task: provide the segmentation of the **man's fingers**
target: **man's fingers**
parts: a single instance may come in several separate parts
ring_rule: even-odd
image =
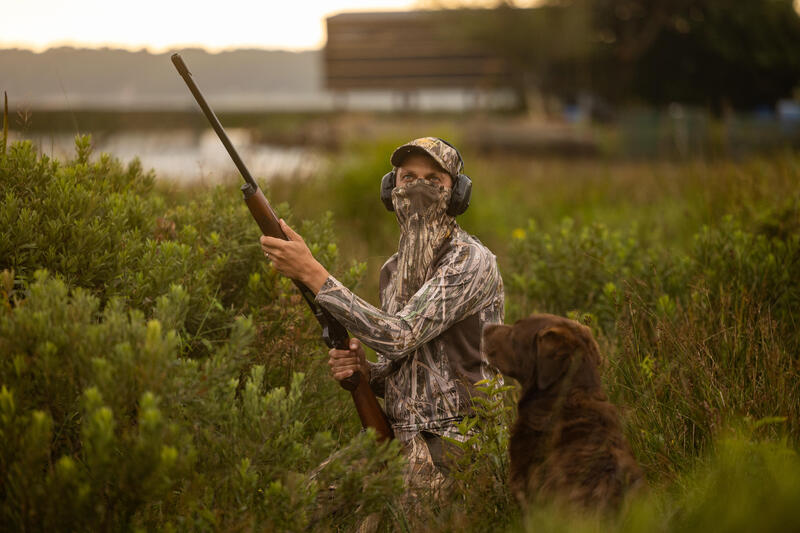
[[[286,241],[282,239],[275,238],[270,236],[262,235],[260,238],[260,243],[263,250],[272,252],[273,251],[281,248],[285,245]]]
[[[361,362],[358,357],[354,357],[349,351],[331,350],[328,364],[334,376],[343,372],[350,371],[359,370],[361,366]]]
[[[357,372],[362,371],[362,365],[361,354],[362,352],[360,340],[351,337],[349,344],[349,350],[345,350],[333,349],[329,350],[329,364],[333,377],[338,381],[345,379]]]
[[[328,364],[332,369],[336,369],[353,366],[359,366],[360,362],[357,358],[346,358],[338,359],[333,357],[329,359]]]
[[[334,379],[340,380],[344,379],[352,375],[356,372],[360,371],[360,367],[349,367],[345,369],[338,369],[333,372]]]
[[[272,247],[271,237],[261,235],[260,240],[260,244],[261,248],[265,255],[269,256],[269,254],[274,253],[275,250],[273,246]]]
[[[332,361],[336,360],[337,361],[352,359],[352,360],[356,360],[359,358],[350,351],[348,350],[343,350],[331,349],[329,352],[330,360]]]
[[[260,243],[262,251],[268,259],[273,260],[277,259],[281,260],[285,258],[286,252],[286,247],[289,243],[285,240],[263,235],[260,238]]]
[[[283,219],[279,220],[282,229],[290,241],[302,241],[302,237],[298,234],[290,227],[286,223]]]
[[[350,364],[337,365],[334,367],[332,367],[332,372],[337,373],[350,370],[356,370],[360,369],[360,367],[357,363],[354,363]]]
[[[354,354],[349,350],[330,349],[329,354],[332,358],[342,359],[340,358],[355,358]]]

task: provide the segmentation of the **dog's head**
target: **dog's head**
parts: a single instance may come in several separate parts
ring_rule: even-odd
[[[549,314],[534,314],[511,325],[487,325],[483,331],[483,350],[489,361],[504,374],[518,380],[525,390],[533,386],[545,391],[569,372],[573,385],[589,388],[600,386],[597,368],[600,363],[599,350],[589,328],[569,319]]]

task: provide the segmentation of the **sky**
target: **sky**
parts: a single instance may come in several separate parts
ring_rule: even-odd
[[[100,47],[104,46],[137,50],[145,48],[153,52],[163,52],[178,48],[199,47],[214,51],[236,48],[250,48],[300,50],[320,49],[325,43],[325,16],[348,11],[387,11],[412,9],[420,5],[453,4],[484,5],[498,0],[220,0],[213,2],[189,0],[0,0],[1,27],[0,48],[23,48],[41,51],[53,46]],[[516,5],[535,5],[538,0],[516,0]],[[796,6],[800,12],[800,0],[794,0]]]
[[[2,27],[0,34],[0,48],[23,48],[41,51],[50,47],[64,45],[83,47],[116,47],[136,50],[144,48],[154,52],[195,46],[217,51],[225,49],[249,47],[272,49],[304,50],[321,48],[325,41],[325,16],[346,11],[408,10],[419,3],[411,0],[228,0],[209,2],[194,0],[0,0]]]

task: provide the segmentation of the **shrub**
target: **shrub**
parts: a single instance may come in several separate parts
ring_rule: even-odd
[[[514,410],[511,405],[515,401],[514,386],[505,385],[500,376],[477,383],[478,394],[475,398],[475,415],[464,419],[459,425],[459,431],[467,439],[463,442],[451,439],[449,440],[460,449],[453,475],[455,480],[451,504],[446,507],[438,518],[436,531],[484,531],[498,529],[499,524],[513,524],[519,520],[519,509],[508,489],[508,473],[509,465],[508,448],[510,429],[513,422]]]
[[[0,179],[4,196],[0,212],[0,269],[12,269],[24,279],[29,279],[35,270],[42,268],[58,273],[71,284],[99,291],[118,284],[117,275],[143,252],[146,237],[152,233],[157,213],[164,208],[158,196],[148,195],[153,185],[153,173],[144,173],[138,161],[133,162],[125,168],[116,160],[104,155],[94,162],[89,162],[90,142],[88,137],[76,138],[76,159],[64,165],[47,157],[38,155],[30,142],[14,143],[0,160]]]
[[[515,319],[526,316],[535,311],[564,315],[576,311],[590,314],[596,319],[601,330],[612,333],[625,284],[629,280],[647,278],[655,260],[653,251],[642,249],[633,237],[597,224],[576,228],[573,221],[567,218],[563,220],[557,232],[549,233],[540,231],[534,221],[530,221],[526,230],[516,230],[512,237],[510,275],[506,275],[509,306],[509,315]]]
[[[400,492],[402,462],[396,444],[378,445],[372,433],[358,434],[353,408],[342,408],[346,397],[325,373],[319,330],[295,288],[262,259],[256,229],[237,192],[221,186],[190,201],[171,203],[153,188],[152,177],[134,163],[126,169],[106,155],[90,163],[88,138],[77,140],[78,158],[64,165],[36,155],[28,142],[14,145],[0,159],[1,178],[7,201],[2,207],[2,267],[18,269],[2,271],[0,319],[0,415],[2,488],[0,520],[11,528],[28,530],[211,529],[306,530],[351,526]],[[299,225],[315,255],[330,268],[337,268],[338,253],[328,216]],[[339,277],[353,286],[364,269],[354,264]],[[280,215],[291,217],[284,205]]]
[[[532,224],[513,232],[508,263],[503,262],[509,322],[534,310],[568,315],[592,325],[608,363],[603,373],[611,398],[624,408],[627,435],[654,488],[615,519],[568,516],[553,508],[534,509],[524,518],[506,491],[508,425],[513,418],[514,388],[489,381],[477,403],[478,416],[462,422],[467,435],[449,506],[428,505],[412,513],[393,503],[402,491],[398,444],[379,445],[370,432],[361,433],[346,396],[328,376],[317,326],[294,287],[264,261],[257,243],[258,232],[233,185],[169,191],[135,161],[126,167],[107,155],[92,157],[89,139],[79,138],[74,160],[63,163],[36,154],[29,142],[13,144],[0,155],[0,375],[0,520],[14,530],[352,530],[373,511],[386,508],[384,529],[588,531],[693,530],[714,526],[780,529],[781,519],[792,527],[791,503],[797,500],[800,393],[797,356],[800,203],[787,191],[796,185],[796,158],[737,166],[699,167],[669,169],[669,183],[658,178],[632,199],[625,195],[640,178],[637,168],[615,184],[612,171],[593,177],[590,189],[536,187],[537,216],[542,223],[574,210],[579,221],[596,212],[619,227],[563,220],[557,227]],[[342,159],[333,179],[289,190],[296,197],[330,197],[347,219],[348,244],[382,254],[395,246],[386,240],[393,222],[377,200],[377,185],[386,163],[371,156],[368,161]],[[300,230],[316,256],[351,287],[363,280],[364,264],[341,265],[330,213],[296,223],[286,204],[276,210]],[[486,204],[479,220],[501,219],[502,194]],[[690,182],[696,214],[684,217],[682,183]],[[652,213],[659,205],[684,222],[677,230]],[[627,225],[636,209],[649,212],[642,229]],[[718,437],[743,418],[748,429],[731,437]],[[739,209],[732,217],[720,218],[719,209],[734,202]],[[596,206],[609,182],[616,200]],[[593,199],[580,211],[571,208],[577,197]],[[492,230],[518,225],[508,216]],[[685,229],[706,222],[692,240]],[[399,143],[375,151],[381,158]],[[548,213],[549,199],[564,195]]]
[[[757,419],[776,415],[788,417],[787,430],[795,442],[800,440],[798,380],[796,361],[798,311],[791,302],[797,301],[800,275],[800,239],[793,232],[771,237],[745,229],[731,217],[724,217],[718,226],[701,228],[689,253],[671,253],[643,246],[634,238],[596,224],[576,229],[568,219],[555,234],[540,232],[532,222],[526,232],[517,232],[512,250],[512,273],[507,277],[513,314],[524,315],[533,309],[576,317],[595,326],[610,365],[606,377],[613,398],[630,409],[629,434],[636,452],[652,476],[682,470],[707,446],[715,432],[735,416],[750,416]]]
[[[27,290],[27,297],[4,307],[0,319],[0,352],[5,354],[1,368],[0,431],[4,435],[1,461],[5,478],[2,493],[2,521],[16,529],[115,529],[137,524],[158,528],[167,524],[225,529],[244,525],[263,530],[301,530],[313,522],[324,524],[350,524],[399,492],[402,464],[396,445],[377,447],[373,435],[360,435],[332,456],[321,472],[315,468],[335,450],[336,442],[329,431],[316,429],[303,374],[295,374],[289,387],[267,388],[263,365],[246,371],[248,350],[255,330],[248,319],[237,320],[227,341],[201,361],[181,357],[177,333],[163,330],[160,321],[146,319],[140,311],[126,311],[113,299],[101,311],[96,298],[79,288],[70,295],[65,284],[40,272]],[[337,480],[335,496],[318,499],[318,490]],[[180,289],[165,299],[180,297]],[[342,514],[346,502],[352,513]],[[161,301],[162,310],[173,303]]]

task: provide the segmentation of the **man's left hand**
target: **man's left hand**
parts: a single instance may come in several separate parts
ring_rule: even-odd
[[[325,268],[314,258],[302,237],[292,229],[281,218],[280,223],[281,228],[289,240],[281,239],[262,235],[260,239],[261,247],[266,256],[280,273],[290,278],[300,281],[316,294],[328,278],[329,274]]]

